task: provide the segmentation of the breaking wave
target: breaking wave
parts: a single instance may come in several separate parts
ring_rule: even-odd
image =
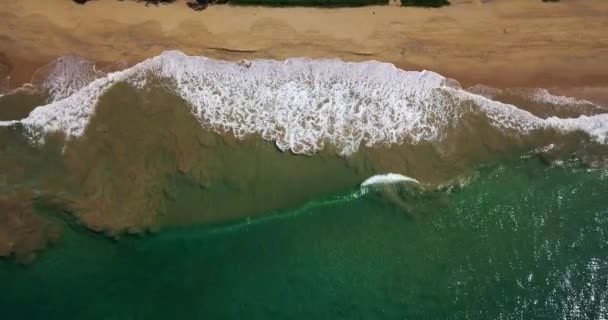
[[[360,188],[364,188],[375,185],[391,184],[400,183],[410,183],[419,184],[419,181],[413,178],[399,174],[391,173],[387,173],[389,174],[375,175],[367,179],[361,183]]]
[[[275,142],[279,149],[299,154],[313,154],[331,143],[343,156],[356,152],[361,145],[372,146],[381,144],[416,143],[441,140],[453,128],[459,125],[459,118],[468,113],[482,113],[497,129],[524,135],[534,130],[555,129],[566,132],[583,131],[599,143],[608,143],[608,114],[568,118],[550,117],[543,119],[513,105],[492,100],[491,90],[484,92],[463,90],[455,81],[429,71],[415,72],[398,69],[392,64],[377,62],[350,63],[335,59],[314,60],[303,58],[288,59],[284,61],[258,60],[236,63],[186,55],[178,51],[168,51],[127,69],[111,72],[98,71],[86,60],[69,57],[54,62],[40,84],[51,93],[49,103],[33,110],[28,117],[16,122],[0,122],[4,126],[22,123],[33,141],[42,143],[46,132],[63,131],[69,139],[83,135],[100,96],[116,83],[125,82],[142,89],[158,78],[163,86],[183,99],[190,105],[192,113],[204,127],[222,133],[229,132],[239,138],[254,134]],[[557,103],[579,103],[563,97],[553,98],[546,92],[536,92],[531,98],[550,100]]]

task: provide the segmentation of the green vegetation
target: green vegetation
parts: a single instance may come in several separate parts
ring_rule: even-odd
[[[294,6],[317,7],[356,7],[372,5],[385,5],[389,2],[386,0],[231,0],[228,4],[237,5],[250,5],[273,6]]]
[[[402,6],[407,6],[428,7],[436,7],[434,8],[450,5],[450,3],[448,0],[402,0]]]

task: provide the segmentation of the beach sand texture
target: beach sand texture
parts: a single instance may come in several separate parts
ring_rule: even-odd
[[[524,0],[496,0],[480,4],[474,1],[455,1],[454,5],[439,9],[405,8],[391,6],[335,9],[213,6],[202,12],[196,12],[181,4],[153,7],[134,2],[94,1],[79,7],[69,1],[49,1],[21,0],[6,2],[0,9],[0,63],[10,67],[12,88],[27,82],[37,68],[66,53],[75,53],[101,63],[109,63],[124,60],[132,64],[170,49],[177,49],[191,55],[202,55],[212,58],[231,60],[261,58],[281,59],[300,56],[314,58],[336,57],[351,61],[375,60],[393,63],[403,69],[432,70],[470,85],[481,83],[497,87],[516,86],[553,87],[557,86],[598,87],[608,84],[608,65],[604,62],[608,54],[608,2],[603,0],[563,1],[558,3]],[[603,90],[586,88],[585,93],[603,99],[607,98]]]

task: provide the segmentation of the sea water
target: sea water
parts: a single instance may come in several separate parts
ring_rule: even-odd
[[[167,318],[248,319],[253,318],[358,319],[601,319],[608,317],[608,180],[606,142],[608,123],[604,107],[585,100],[555,96],[543,90],[463,90],[455,81],[431,72],[407,72],[379,62],[353,64],[335,60],[291,59],[283,62],[266,60],[238,64],[168,52],[133,67],[109,73],[95,70],[93,64],[72,56],[53,62],[35,78],[37,92],[2,95],[0,105],[32,111],[26,118],[7,111],[0,129],[0,200],[17,192],[41,216],[61,227],[63,238],[24,265],[9,257],[0,262],[0,281],[6,293],[0,299],[0,309],[7,319],[162,319]],[[36,230],[33,226],[24,225],[23,235]]]
[[[507,160],[483,169],[463,187],[410,195],[411,212],[394,206],[372,193],[321,198],[294,209],[275,212],[270,217],[244,220],[214,226],[174,228],[149,236],[111,240],[78,228],[69,228],[60,244],[42,255],[34,264],[25,267],[6,260],[0,267],[0,280],[5,291],[0,306],[5,317],[28,319],[148,319],[193,318],[236,319],[248,318],[405,319],[431,318],[462,319],[597,319],[608,316],[608,238],[608,173],[589,170],[575,162],[549,167],[532,158]]]

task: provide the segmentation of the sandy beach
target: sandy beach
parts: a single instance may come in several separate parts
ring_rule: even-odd
[[[393,6],[334,9],[238,7],[219,5],[197,13],[181,3],[146,7],[141,2],[93,1],[83,6],[76,5],[70,1],[49,1],[21,0],[8,2],[0,8],[0,63],[9,66],[11,75],[11,88],[28,82],[35,69],[66,53],[76,53],[103,64],[123,60],[132,64],[170,49],[179,49],[188,54],[231,60],[259,58],[285,59],[289,57],[338,58],[349,61],[379,60],[393,63],[401,68],[413,70],[428,69],[456,79],[467,85],[481,83],[498,87],[514,86],[559,87],[587,87],[585,92],[605,99],[603,90],[587,88],[608,85],[608,40],[605,31],[608,27],[608,2],[603,0],[565,1],[557,3],[523,0],[496,0],[481,4],[457,1],[451,6],[439,9],[403,8]]]

